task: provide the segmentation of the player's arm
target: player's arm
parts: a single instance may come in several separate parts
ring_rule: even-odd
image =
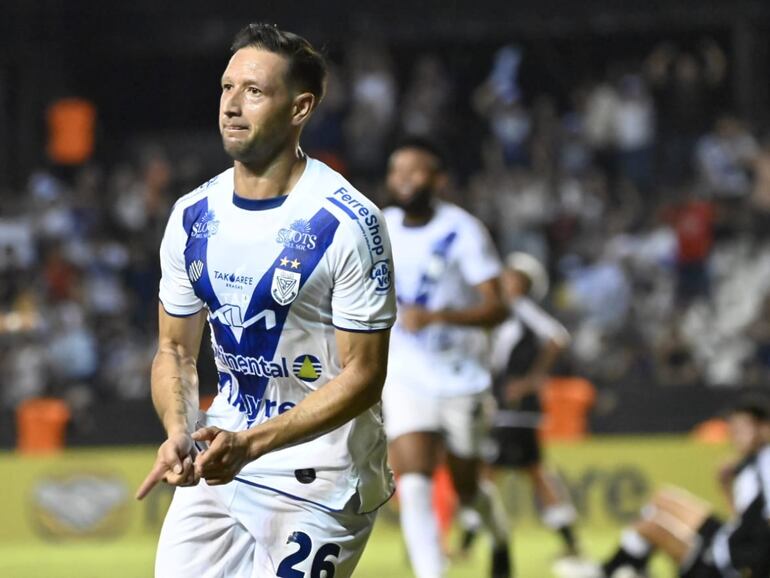
[[[167,439],[160,447],[153,468],[137,492],[137,498],[142,499],[159,481],[164,480],[173,485],[188,485],[197,483],[193,467],[194,449],[191,434],[194,430],[199,405],[198,380],[196,365],[205,321],[205,309],[186,317],[171,316],[159,305],[159,339],[158,348],[152,364],[151,379],[152,400],[156,411],[166,431]]]
[[[356,332],[336,330],[336,340],[343,369],[340,375],[306,397],[294,408],[248,430],[240,432],[229,432],[213,427],[202,428],[192,435],[195,440],[210,441],[210,447],[195,460],[197,475],[203,477],[211,485],[227,483],[248,463],[267,453],[314,439],[346,423],[370,408],[380,400],[386,374],[389,337],[389,330],[369,332]]]
[[[419,307],[405,307],[400,311],[401,321],[405,328],[411,331],[417,331],[429,325],[439,323],[453,325],[491,328],[505,320],[509,313],[502,298],[501,288],[499,278],[495,277],[474,286],[479,298],[478,302],[470,307],[459,309],[445,309],[432,311]]]

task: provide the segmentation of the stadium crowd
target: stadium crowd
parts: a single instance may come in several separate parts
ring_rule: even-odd
[[[694,51],[661,44],[644,61],[607,67],[605,76],[573,86],[565,99],[524,89],[520,77],[526,52],[513,45],[498,49],[480,86],[461,88],[440,56],[423,54],[401,71],[386,47],[365,43],[348,52],[348,60],[332,66],[327,97],[302,139],[307,152],[334,166],[381,204],[386,202],[382,182],[388,151],[401,135],[426,135],[444,144],[452,159],[471,146],[479,162],[458,161],[456,177],[447,194],[487,223],[502,254],[524,250],[546,263],[552,278],[546,306],[573,332],[569,369],[601,384],[737,386],[766,383],[770,373],[770,138],[731,112],[724,90],[730,74],[728,58],[714,42],[705,41]],[[210,177],[194,159],[181,159],[151,142],[141,152],[72,169],[43,168],[30,176],[26,191],[0,208],[0,364],[4,377],[0,405],[10,409],[27,397],[48,394],[65,396],[74,407],[102,398],[148,398],[149,369],[155,347],[159,241],[172,203]],[[215,380],[203,371],[200,382],[210,388]]]

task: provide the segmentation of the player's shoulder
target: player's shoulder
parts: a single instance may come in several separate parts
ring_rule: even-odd
[[[204,200],[208,200],[223,194],[231,194],[233,189],[233,168],[231,167],[203,183],[188,193],[179,198],[173,206],[172,213],[178,213],[182,212],[186,209],[199,203]]]
[[[483,223],[475,216],[465,209],[451,202],[442,200],[437,203],[437,217],[448,225],[456,228],[463,232],[470,234],[477,234],[482,233],[487,230]]]

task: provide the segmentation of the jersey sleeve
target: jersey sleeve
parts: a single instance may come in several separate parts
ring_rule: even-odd
[[[460,268],[465,279],[470,285],[476,285],[499,276],[502,270],[502,266],[499,256],[489,233],[483,225],[476,218],[469,218],[462,230],[459,249],[461,250]]]
[[[757,459],[757,466],[764,503],[764,515],[766,520],[770,522],[770,446],[766,445],[759,453]]]
[[[159,291],[159,299],[166,312],[173,316],[187,316],[195,314],[205,305],[195,294],[185,267],[184,251],[186,243],[186,233],[183,228],[182,213],[176,206],[169,219],[160,248],[161,277]]]
[[[334,261],[331,265],[334,277],[332,293],[332,322],[336,328],[347,331],[372,332],[390,328],[395,321],[396,303],[393,279],[393,265],[390,243],[384,219],[379,211],[372,208],[364,219],[356,219],[346,224],[331,256]]]

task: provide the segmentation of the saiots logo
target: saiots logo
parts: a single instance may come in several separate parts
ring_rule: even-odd
[[[207,239],[216,234],[220,223],[217,219],[213,210],[208,210],[205,214],[198,219],[193,225],[191,229],[191,237],[198,239]]]
[[[375,292],[381,294],[386,293],[391,289],[392,283],[392,276],[388,260],[386,258],[385,260],[381,260],[375,263],[371,271],[370,276],[376,283]]]
[[[304,219],[298,219],[291,224],[289,228],[283,228],[279,230],[275,241],[287,248],[304,251],[316,249],[317,235],[312,234],[310,223]]]

